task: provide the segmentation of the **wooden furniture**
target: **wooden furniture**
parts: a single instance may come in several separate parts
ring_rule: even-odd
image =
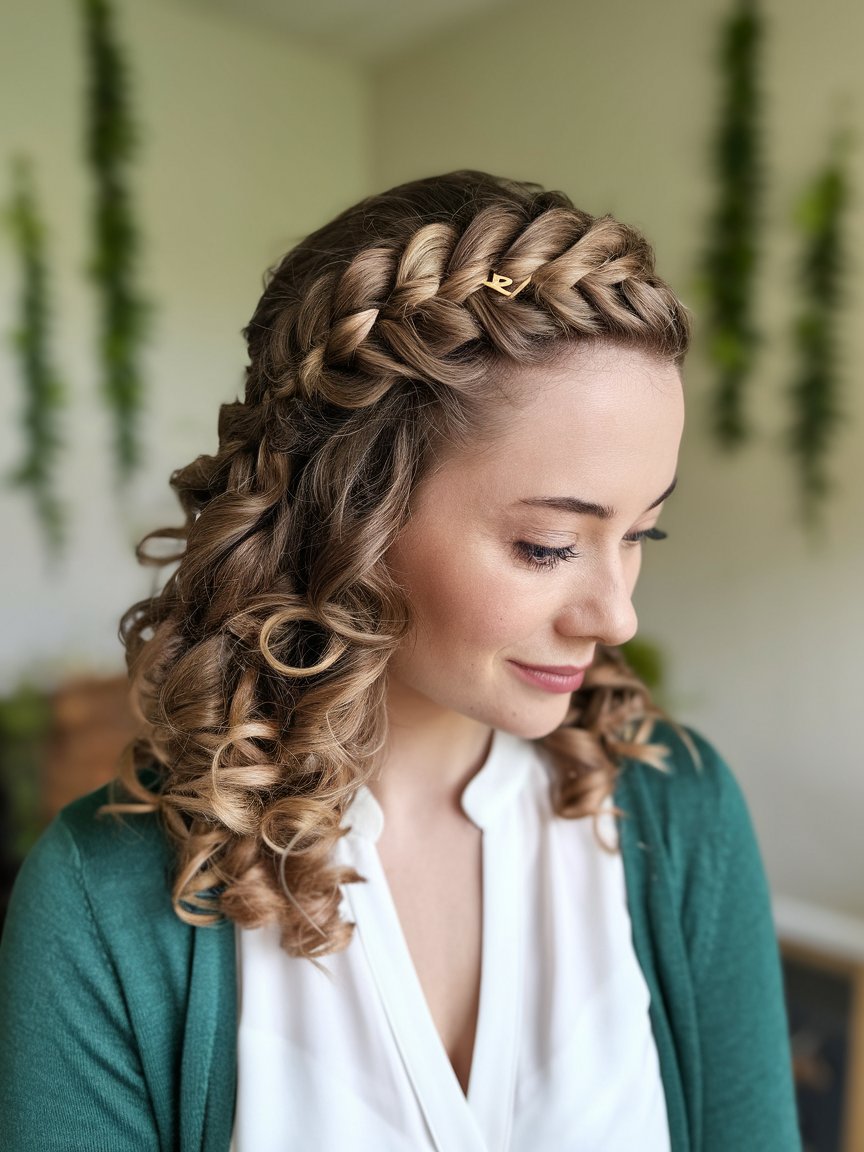
[[[42,816],[46,823],[67,803],[107,782],[117,774],[120,757],[124,748],[134,735],[136,728],[129,703],[127,677],[123,675],[109,678],[87,677],[69,681],[59,687],[52,695],[53,718],[41,771],[41,798]]]

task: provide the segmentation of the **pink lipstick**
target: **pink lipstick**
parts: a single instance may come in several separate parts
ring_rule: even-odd
[[[587,666],[581,668],[572,666],[529,666],[510,660],[509,662],[520,677],[526,682],[543,688],[548,691],[555,693],[568,693],[578,690],[582,686]]]

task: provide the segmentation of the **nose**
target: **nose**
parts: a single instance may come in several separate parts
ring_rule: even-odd
[[[593,640],[607,646],[617,646],[625,643],[636,635],[638,621],[632,600],[633,581],[627,579],[622,563],[611,561],[607,563],[597,563],[579,582],[558,614],[556,629],[563,635]]]

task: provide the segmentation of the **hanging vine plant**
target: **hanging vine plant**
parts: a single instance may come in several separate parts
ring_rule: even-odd
[[[720,58],[723,87],[723,107],[714,147],[713,163],[718,197],[709,228],[709,238],[704,259],[702,283],[707,300],[708,355],[717,372],[712,419],[714,434],[721,445],[731,449],[746,440],[750,433],[744,405],[745,385],[752,371],[759,336],[754,323],[754,293],[761,180],[758,77],[762,23],[756,0],[738,0],[737,7],[723,29]]]
[[[796,219],[803,240],[799,274],[801,305],[793,332],[798,361],[789,392],[792,409],[789,444],[798,464],[803,518],[810,528],[815,527],[830,486],[827,466],[831,442],[841,416],[837,339],[837,321],[842,295],[844,267],[844,218],[849,196],[848,160],[849,137],[847,132],[837,132],[826,163],[809,184],[797,208]]]
[[[12,335],[18,362],[23,395],[22,425],[25,447],[23,459],[9,478],[10,482],[30,489],[49,549],[56,557],[63,543],[63,515],[54,488],[54,475],[57,456],[61,447],[60,416],[64,403],[64,392],[53,363],[50,348],[50,305],[44,229],[37,203],[31,164],[22,157],[13,162],[13,193],[6,215],[17,253],[20,270],[20,290],[17,326]]]
[[[126,480],[140,461],[138,429],[143,389],[140,354],[150,308],[136,289],[136,272],[140,245],[128,183],[129,167],[136,151],[137,139],[130,112],[127,67],[115,35],[112,11],[108,0],[82,0],[90,75],[87,153],[94,181],[93,254],[90,270],[99,294],[101,313],[100,353],[104,395],[113,417],[115,461],[120,480]]]

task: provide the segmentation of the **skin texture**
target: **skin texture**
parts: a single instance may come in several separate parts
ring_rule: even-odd
[[[445,456],[416,490],[411,519],[388,552],[388,564],[408,593],[416,626],[390,662],[388,688],[390,737],[380,773],[370,786],[385,815],[378,849],[415,969],[435,1023],[460,1084],[467,1092],[479,1004],[482,904],[481,833],[462,812],[458,801],[465,786],[485,761],[494,727],[533,740],[559,727],[569,706],[569,694],[554,694],[520,679],[509,660],[536,665],[588,665],[598,644],[619,645],[634,636],[637,624],[632,599],[644,545],[626,538],[656,525],[662,505],[651,507],[674,481],[684,416],[680,373],[674,366],[630,349],[598,344],[569,353],[554,365],[517,370],[505,382],[517,406],[489,444]],[[521,501],[550,496],[574,497],[610,509],[608,517],[526,506]],[[537,548],[569,548],[578,554],[538,570],[518,548],[520,542]]]

